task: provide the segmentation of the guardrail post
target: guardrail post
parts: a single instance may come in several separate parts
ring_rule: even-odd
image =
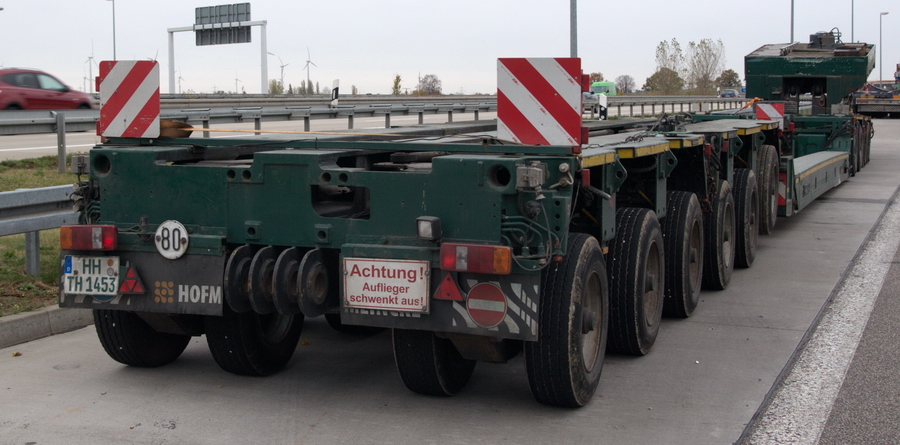
[[[65,130],[66,126],[64,113],[61,112],[51,111],[51,115],[56,117],[56,124],[58,144],[58,173],[66,173],[66,132]]]
[[[391,114],[390,111],[386,111],[388,112],[385,112],[385,128],[387,129],[391,128],[391,124],[390,122],[391,118]]]
[[[449,111],[448,109],[448,123],[452,123],[453,121],[453,112],[452,107]]]
[[[25,271],[28,276],[38,276],[40,273],[40,239],[38,231],[25,233]]]
[[[257,132],[253,133],[256,135],[260,135],[261,134],[258,130],[261,130],[261,117],[257,117],[255,118],[254,119],[254,128]]]
[[[474,120],[477,121],[479,120],[479,109],[476,108],[474,111]]]
[[[205,130],[210,128],[209,119],[204,119],[202,122],[202,126]],[[210,136],[210,132],[208,131],[204,131],[203,133],[203,137],[205,138],[209,138]]]
[[[622,115],[622,110],[621,112],[622,107],[620,103],[617,107],[617,117],[621,117]]]
[[[653,103],[655,104],[651,104],[651,115],[654,116],[655,116],[655,105],[657,104]]]
[[[304,130],[305,132],[309,132],[311,128],[311,123],[310,116],[306,115],[308,116],[304,116]]]
[[[348,129],[353,129],[354,127],[354,117],[352,113],[348,115]]]

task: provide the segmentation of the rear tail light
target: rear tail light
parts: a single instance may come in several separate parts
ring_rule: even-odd
[[[110,225],[77,225],[73,226],[62,226],[60,229],[60,248],[64,250],[116,250],[117,246],[117,230],[116,226]]]
[[[460,244],[442,244],[440,254],[441,270],[448,271],[506,275],[511,273],[512,252],[510,247],[502,246],[470,245]]]

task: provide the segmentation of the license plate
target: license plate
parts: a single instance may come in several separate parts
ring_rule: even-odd
[[[69,294],[96,295],[116,295],[119,287],[119,257],[66,256],[64,267],[64,293]]]
[[[343,262],[344,270],[344,307],[367,309],[424,313],[428,312],[430,261],[419,261],[349,258],[345,258]]]

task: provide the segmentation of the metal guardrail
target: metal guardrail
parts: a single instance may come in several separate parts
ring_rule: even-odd
[[[76,224],[78,220],[78,213],[74,211],[70,197],[73,191],[73,186],[68,185],[33,189],[20,189],[12,191],[0,192],[0,236],[25,233],[25,268],[28,275],[35,276],[39,274],[39,231],[56,228],[68,224]]]
[[[481,111],[496,111],[496,98],[492,96],[452,97],[446,102],[436,102],[435,98],[417,99],[401,96],[354,96],[340,99],[342,105],[331,107],[328,100],[321,98],[252,95],[224,96],[207,95],[203,97],[174,97],[162,100],[161,118],[203,125],[255,121],[257,130],[261,121],[275,121],[304,120],[305,131],[309,131],[309,120],[345,118],[352,130],[354,117],[385,116],[385,127],[390,127],[390,116],[418,114],[420,123],[423,115],[447,113],[449,122],[453,122],[453,114],[474,113],[477,121]],[[654,114],[658,111],[699,111],[703,109],[719,109],[740,108],[748,99],[687,96],[629,96],[610,96],[608,107],[611,115],[622,116],[625,109],[629,116]],[[56,117],[47,111],[0,111],[0,134],[52,133],[58,130]],[[65,131],[91,131],[95,129],[100,110],[67,110],[57,112],[65,117]]]
[[[454,114],[465,113],[474,113],[477,121],[479,112],[496,110],[496,102],[465,102],[445,103],[433,102],[416,104],[365,104],[332,106],[322,104],[303,106],[237,106],[208,108],[162,108],[159,118],[203,125],[255,121],[257,130],[261,121],[274,121],[305,120],[306,131],[309,131],[309,120],[316,119],[348,118],[351,129],[354,117],[384,116],[388,127],[391,115],[411,115],[418,114],[421,123],[425,114],[435,114],[448,113],[448,122],[452,122]],[[45,111],[0,111],[0,135],[56,132],[58,128],[57,119],[54,113],[64,116],[66,131],[88,131],[96,129],[96,122],[99,117],[99,110],[67,110],[55,112]]]

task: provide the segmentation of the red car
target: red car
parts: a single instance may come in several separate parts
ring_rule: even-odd
[[[11,68],[0,68],[0,110],[71,109],[86,109],[93,108],[94,99],[89,95],[82,92],[73,90],[51,75],[38,70]]]

